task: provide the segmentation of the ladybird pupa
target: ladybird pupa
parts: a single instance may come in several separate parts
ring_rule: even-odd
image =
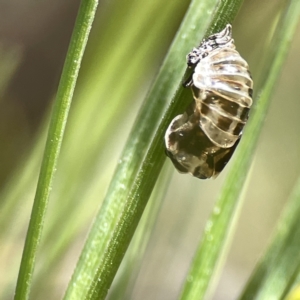
[[[187,65],[195,68],[192,76],[184,86],[191,88],[194,100],[184,113],[175,117],[170,124],[165,135],[166,152],[179,172],[188,173],[201,179],[216,177],[224,168],[230,159],[241,138],[243,129],[248,119],[249,112],[252,102],[253,83],[247,63],[235,49],[234,41],[232,37],[232,28],[229,23],[221,32],[212,35],[202,41],[199,47],[193,49],[187,56]]]

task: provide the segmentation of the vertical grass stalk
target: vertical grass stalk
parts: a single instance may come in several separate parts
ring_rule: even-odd
[[[41,238],[42,230],[53,179],[61,146],[63,135],[72,98],[81,62],[91,28],[98,2],[97,0],[83,0],[80,6],[63,70],[54,105],[47,138],[46,145],[41,168],[27,235],[26,239],[16,288],[15,299],[28,299],[29,295],[36,256],[37,249]]]
[[[163,146],[163,137],[165,129],[175,114],[186,106],[186,95],[190,96],[190,91],[186,92],[182,88],[178,88],[186,67],[184,58],[188,52],[195,44],[200,42],[208,28],[223,28],[228,22],[232,22],[242,1],[205,1],[195,0],[191,4],[186,16],[157,78],[144,103],[125,147],[115,174],[110,186],[102,208],[97,217],[89,236],[71,281],[66,292],[65,299],[104,299],[129,243],[150,195],[165,158]],[[170,106],[166,105],[176,92],[176,94]]]
[[[203,299],[209,285],[226,251],[227,242],[236,219],[239,205],[239,197],[242,192],[258,139],[262,125],[274,91],[275,85],[277,81],[293,35],[300,4],[299,1],[292,0],[287,2],[280,19],[277,25],[273,40],[268,48],[269,55],[263,66],[263,71],[266,76],[262,77],[263,81],[254,87],[257,91],[255,98],[255,107],[251,113],[249,121],[227,177],[225,181],[219,197],[208,222],[201,242],[198,248],[182,291],[181,299],[186,300]],[[258,299],[252,296],[244,299]],[[267,294],[264,299],[271,299]]]

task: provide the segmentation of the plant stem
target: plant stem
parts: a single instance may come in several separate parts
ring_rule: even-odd
[[[163,147],[163,135],[168,124],[177,112],[187,104],[184,100],[187,94],[190,98],[190,92],[177,87],[181,81],[186,67],[184,57],[195,44],[200,42],[209,25],[216,26],[220,29],[233,20],[242,2],[241,0],[232,1],[204,1],[196,0],[192,3],[180,28],[167,57],[155,82],[144,103],[128,140],[101,210],[96,219],[65,295],[65,299],[104,299],[142,214],[165,159]],[[168,107],[168,102],[175,94],[172,103]]]
[[[45,215],[58,158],[63,138],[64,131],[79,70],[83,55],[94,18],[98,0],[83,0],[80,6],[66,59],[58,89],[51,119],[41,168],[27,235],[26,238],[15,294],[15,299],[28,299],[30,290],[36,255],[42,232]]]

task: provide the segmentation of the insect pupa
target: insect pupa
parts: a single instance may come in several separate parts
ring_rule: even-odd
[[[243,129],[247,121],[252,103],[253,83],[247,62],[242,58],[236,49],[232,37],[232,28],[229,23],[221,32],[212,35],[202,41],[199,47],[193,49],[187,56],[187,65],[195,68],[192,77],[185,83],[185,87],[190,87],[193,95],[193,100],[184,113],[175,117],[170,124],[165,135],[166,152],[179,172],[184,173],[189,173],[201,179],[215,177],[222,171],[234,152],[241,138]]]

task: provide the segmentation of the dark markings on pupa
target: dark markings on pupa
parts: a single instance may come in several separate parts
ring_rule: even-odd
[[[224,168],[230,159],[238,144],[242,135],[243,128],[247,121],[252,101],[253,83],[247,63],[235,49],[234,41],[232,37],[232,28],[229,24],[221,32],[214,34],[202,41],[199,47],[193,49],[187,56],[187,65],[195,68],[191,78],[185,83],[185,87],[191,87],[194,100],[184,113],[175,117],[170,124],[165,135],[166,153],[180,173],[189,173],[201,179],[216,177]]]

